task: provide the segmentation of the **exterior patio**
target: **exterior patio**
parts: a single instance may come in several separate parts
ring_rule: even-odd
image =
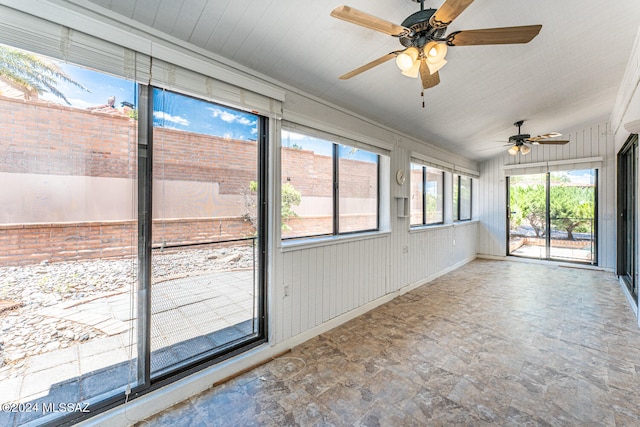
[[[64,415],[58,411],[52,412],[47,404],[65,402],[78,402],[78,409],[86,409],[86,405],[125,390],[127,383],[135,386],[138,354],[136,342],[137,321],[135,299],[130,287],[81,300],[65,301],[39,310],[37,314],[46,319],[61,319],[94,331],[97,337],[74,342],[70,346],[14,360],[7,360],[0,370],[0,401],[16,403],[16,412],[0,412],[0,425],[22,425],[31,421],[37,424]],[[254,333],[255,297],[253,270],[244,268],[226,271],[212,271],[187,277],[170,278],[154,284],[151,314],[151,372],[159,373],[189,359],[221,347]],[[18,312],[6,311],[0,314],[0,320],[20,316]],[[18,322],[29,322],[28,316],[23,316]]]

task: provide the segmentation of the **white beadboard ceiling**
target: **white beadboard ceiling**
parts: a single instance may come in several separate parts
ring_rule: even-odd
[[[529,44],[451,47],[447,55],[448,64],[440,71],[441,84],[425,92],[426,108],[422,108],[420,80],[402,76],[392,60],[346,81],[338,80],[339,76],[402,46],[395,38],[330,17],[331,9],[344,4],[398,24],[421,7],[412,0],[312,0],[89,0],[94,4],[226,58],[234,62],[425,142],[440,146],[478,162],[502,153],[509,136],[517,133],[513,122],[526,119],[522,132],[534,135],[555,131],[564,132],[608,120],[628,61],[640,22],[640,2],[636,0],[597,1],[593,0],[476,0],[449,27],[447,34],[459,30],[535,24],[543,24],[540,34]],[[438,8],[444,0],[425,0],[425,8]]]

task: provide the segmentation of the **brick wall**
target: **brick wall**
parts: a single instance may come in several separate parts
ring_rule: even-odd
[[[35,264],[43,261],[56,262],[72,260],[108,258],[118,258],[136,255],[137,235],[137,223],[133,221],[99,221],[94,222],[56,223],[0,225],[0,266]],[[217,242],[244,237],[251,237],[254,233],[249,223],[234,217],[212,219],[204,218],[186,218],[153,222],[152,230],[153,240],[152,247],[170,245]]]
[[[51,103],[13,99],[0,96],[0,172],[23,174],[63,175],[135,179],[137,175],[137,122],[115,110],[84,110]],[[132,244],[137,244],[135,221],[125,220],[0,225],[0,266],[75,259],[120,257],[133,254]],[[209,182],[219,182],[220,194],[241,195],[251,180],[256,180],[257,145],[255,141],[233,140],[171,129],[154,128],[154,175],[155,179]],[[252,235],[253,229],[241,217],[199,218],[195,211],[192,218],[169,219],[162,223],[154,222],[154,244],[182,244],[231,239]],[[331,197],[332,168],[330,157],[315,154],[311,151],[284,148],[283,153],[283,182],[288,181],[305,197]],[[341,159],[341,197],[373,197],[377,194],[375,164]],[[331,222],[330,218],[305,217],[292,219],[291,226],[315,235],[315,229]],[[356,228],[371,221],[366,215],[352,215],[342,221]],[[26,200],[37,195],[21,195]],[[90,195],[98,200],[103,194]]]

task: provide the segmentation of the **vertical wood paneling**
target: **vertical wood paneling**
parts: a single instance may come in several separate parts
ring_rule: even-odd
[[[308,251],[300,251],[293,254],[293,262],[291,268],[292,272],[291,277],[291,282],[289,286],[289,290],[290,296],[288,297],[291,301],[291,315],[290,319],[291,327],[291,334],[296,336],[300,331],[300,322],[302,297],[303,287],[306,286],[301,280],[301,260]]]
[[[336,242],[335,244],[284,252],[282,281],[281,286],[289,287],[289,295],[283,297],[282,309],[279,326],[281,339],[286,339],[310,329],[338,316],[385,295],[386,267],[386,249],[390,239],[386,236],[372,239],[370,238],[360,241]]]
[[[310,266],[316,262],[302,262],[299,267],[300,272],[299,276],[300,284],[299,289],[300,306],[299,310],[300,322],[299,330],[294,328],[294,332],[300,333],[299,332],[309,329],[309,313],[311,310],[311,306],[309,298],[310,293],[310,286],[312,285],[309,275]],[[309,250],[306,250],[301,253],[301,259],[309,259]],[[294,320],[297,313],[294,309]]]
[[[342,267],[338,263],[338,247],[334,245],[328,247],[330,254],[331,263],[327,266],[330,270],[330,282],[324,285],[329,287],[330,291],[329,299],[327,300],[329,308],[329,316],[328,320],[336,316],[341,307],[341,303],[338,299],[338,287],[337,283],[338,279],[338,268]]]
[[[312,295],[311,303],[316,307],[314,326],[320,325],[323,320],[323,315],[325,307],[325,301],[323,297],[324,288],[322,285],[325,281],[325,276],[324,272],[325,268],[324,258],[325,252],[324,250],[318,250],[315,255],[316,267],[316,273],[313,277],[313,288],[315,291]]]
[[[323,290],[322,298],[323,300],[323,311],[322,322],[328,321],[331,317],[331,307],[329,302],[331,301],[331,294],[332,290],[330,284],[335,280],[334,271],[332,267],[332,247],[328,246],[322,248],[324,259],[323,272],[324,270],[324,278],[323,282],[318,284]]]
[[[316,325],[316,312],[321,309],[321,300],[316,299],[318,289],[317,259],[321,256],[322,252],[318,251],[315,259],[310,259],[308,265],[309,266],[307,280],[309,285],[307,302],[308,306],[307,327],[303,327],[303,331]]]

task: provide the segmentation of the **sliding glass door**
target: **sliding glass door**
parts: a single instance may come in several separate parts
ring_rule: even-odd
[[[150,371],[152,379],[183,368],[199,360],[230,351],[239,345],[263,337],[263,293],[260,285],[261,249],[264,243],[260,237],[262,215],[258,210],[259,191],[266,185],[260,179],[261,148],[258,143],[262,118],[254,114],[228,108],[199,99],[160,89],[153,89],[153,133],[152,210],[150,340]]]
[[[550,227],[549,240],[549,258],[554,259],[589,263],[595,265],[595,222],[596,170],[577,170],[571,171],[551,172],[549,178],[549,223]]]
[[[596,231],[597,169],[581,169],[577,170],[554,171],[541,174],[510,176],[508,182],[508,219],[509,225],[508,254],[518,256],[533,258],[596,264]]]
[[[618,212],[619,216],[618,227],[618,251],[617,274],[621,277],[636,302],[638,298],[638,293],[636,276],[637,272],[636,260],[637,246],[637,202],[636,197],[638,135],[632,135],[618,154]]]
[[[509,231],[508,254],[542,259],[547,258],[546,243],[547,227],[546,174],[532,174],[509,177],[509,184],[508,188],[509,196]]]

